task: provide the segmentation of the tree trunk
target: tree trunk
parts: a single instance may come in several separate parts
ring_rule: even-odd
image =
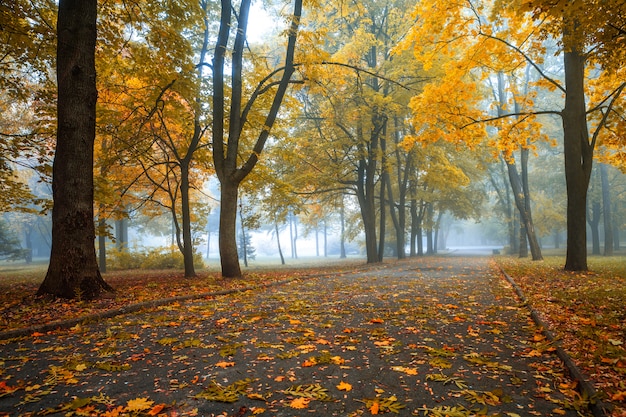
[[[220,214],[219,237],[219,246],[222,276],[228,278],[236,278],[241,277],[241,270],[239,262],[237,245],[236,240],[236,220],[238,204],[238,183],[231,183],[229,180],[222,183],[221,191]]]
[[[263,128],[259,134],[251,152],[239,168],[238,164],[242,154],[239,145],[248,114],[255,101],[249,101],[245,107],[242,101],[244,91],[243,82],[243,54],[246,48],[246,33],[251,0],[242,0],[237,16],[236,33],[232,51],[228,50],[231,29],[235,26],[232,21],[233,5],[231,0],[221,0],[221,11],[218,36],[214,51],[212,68],[213,73],[212,118],[212,142],[215,170],[221,185],[220,240],[220,251],[223,277],[234,278],[241,276],[241,269],[238,261],[235,231],[238,187],[241,182],[255,167],[262,153],[281,106],[295,69],[294,63],[295,49],[302,12],[302,0],[294,0],[293,14],[288,32],[284,67],[268,112],[265,117]],[[225,68],[227,56],[232,56],[229,64],[231,68],[230,109],[228,120],[226,124]],[[256,99],[267,85],[263,85],[253,92]]]
[[[280,242],[279,233],[278,222],[276,218],[275,219],[275,230],[277,242],[277,246],[278,248],[279,254],[281,261],[281,265],[285,265],[285,261]]]
[[[528,243],[526,227],[523,221],[519,223],[518,250],[518,258],[528,258]]]
[[[369,158],[362,157],[359,162],[357,178],[357,188],[356,192],[358,200],[363,223],[365,238],[367,263],[375,263],[379,262],[376,238],[376,214],[374,196],[374,174],[376,163],[372,152],[368,152]]]
[[[345,245],[345,208],[343,200],[343,196],[342,198],[340,210],[341,235],[340,238],[340,259],[344,259],[347,258],[346,250]]]
[[[386,214],[385,193],[385,189],[387,178],[383,173],[380,178],[379,203],[380,216],[379,219],[379,229],[378,256],[378,261],[381,262],[383,261],[385,254],[386,228]],[[384,159],[382,164],[384,168]]]
[[[97,0],[60,0],[59,5],[57,27],[57,80],[58,90],[57,113],[57,141],[53,169],[52,187],[54,204],[52,216],[52,245],[50,261],[47,273],[38,291],[38,295],[49,294],[64,298],[94,299],[104,291],[114,291],[102,278],[98,268],[95,245],[93,161],[97,96],[95,62]]]
[[[601,205],[599,201],[595,201],[591,203],[591,214],[587,214],[587,221],[590,227],[591,232],[592,236],[592,255],[600,255],[600,248],[599,225],[601,216],[600,215],[601,209]]]
[[[417,232],[418,228],[417,219],[417,203],[415,199],[411,199],[410,208],[411,223],[410,236],[410,257],[413,257],[417,255],[416,248]]]
[[[98,227],[99,231],[98,236],[98,260],[99,268],[101,273],[106,273],[106,220],[102,216],[98,221]],[[105,209],[101,205],[101,210]]]
[[[602,188],[603,223],[604,229],[604,256],[612,256],[614,243],[613,235],[612,216],[612,207],[610,191],[610,186],[608,176],[608,166],[605,164],[600,164],[600,172]]]
[[[243,216],[243,211],[241,207],[239,211],[240,217],[241,239],[241,249],[243,253],[244,267],[248,267],[247,245],[246,232]]]
[[[432,203],[427,203],[426,211],[427,221],[428,219],[428,224],[426,228],[427,239],[427,243],[426,254],[428,255],[432,255],[435,253],[433,244],[434,216],[434,208]]]
[[[327,221],[328,220],[324,219],[323,238],[323,256],[326,257],[328,256],[328,226]]]
[[[567,251],[564,269],[571,271],[587,271],[586,201],[592,166],[593,150],[589,142],[589,136],[586,118],[586,109],[584,91],[585,57],[574,48],[570,51],[566,50],[564,54],[565,86],[566,84],[565,106],[562,112],[562,118],[564,137],[565,171],[567,195]]]
[[[531,214],[529,203],[525,201],[530,199],[527,193],[517,170],[515,163],[507,161],[506,163],[508,170],[510,183],[515,201],[520,217],[520,224],[523,226],[526,237],[524,233],[520,233],[520,245],[522,244],[522,239],[527,240],[531,250],[532,258],[535,261],[543,259],[541,252],[540,246],[537,239]],[[520,246],[520,257],[522,255],[522,246]]]
[[[181,182],[180,186],[181,194],[181,210],[182,220],[183,248],[184,270],[186,278],[196,277],[194,263],[194,250],[192,241],[191,230],[190,196],[189,189],[190,189],[189,180],[189,166],[190,158],[186,158],[181,161],[180,167],[181,173]],[[190,148],[188,156],[193,152]]]

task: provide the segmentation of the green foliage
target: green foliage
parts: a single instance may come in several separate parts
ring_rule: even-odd
[[[108,267],[112,270],[143,269],[150,269],[154,270],[167,269],[184,269],[184,264],[183,255],[174,247],[166,248],[160,247],[158,248],[146,248],[134,251],[122,250],[113,248],[108,251]],[[204,266],[201,255],[195,252],[194,257],[194,266],[201,268]]]

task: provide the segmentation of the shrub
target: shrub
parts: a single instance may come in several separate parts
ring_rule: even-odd
[[[108,252],[107,264],[111,270],[136,269],[150,269],[154,270],[165,269],[184,269],[184,258],[176,246],[170,247],[146,248],[138,250],[128,251],[121,251],[116,248]],[[204,267],[201,255],[198,253],[194,253],[194,266],[200,268]]]

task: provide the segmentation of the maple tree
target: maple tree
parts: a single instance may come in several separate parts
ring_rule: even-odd
[[[99,115],[99,138],[103,146],[99,161],[101,170],[106,174],[102,180],[104,210],[120,222],[128,212],[143,209],[144,213],[154,216],[169,213],[173,226],[175,243],[183,256],[186,277],[195,275],[193,229],[202,226],[203,211],[198,201],[202,184],[210,174],[208,144],[202,141],[208,126],[205,109],[208,98],[204,92],[210,30],[209,19],[213,10],[209,2],[191,1],[174,4],[155,2],[145,8],[133,8],[130,17],[114,6],[107,10],[107,17],[122,27],[130,22],[141,35],[129,41],[107,43],[120,48],[122,52],[109,62],[101,62],[102,76]],[[135,66],[138,61],[158,62],[160,66]],[[116,51],[102,51],[103,58],[108,52],[114,55]]]
[[[604,4],[590,15],[580,1],[575,7],[565,7],[559,2],[541,1],[508,4],[472,1],[465,1],[449,7],[432,2],[421,2],[416,8],[415,15],[420,17],[419,23],[404,43],[404,47],[413,47],[417,57],[424,62],[437,63],[443,70],[444,78],[440,78],[414,101],[416,112],[415,123],[419,126],[440,124],[443,128],[428,132],[435,139],[439,134],[451,141],[475,145],[487,136],[482,124],[488,122],[509,132],[496,145],[505,150],[517,143],[509,133],[526,130],[536,138],[540,137],[536,117],[541,114],[554,114],[560,116],[563,122],[566,176],[568,187],[568,254],[565,264],[567,270],[586,270],[586,247],[585,212],[586,193],[592,163],[593,151],[600,135],[613,131],[605,128],[609,120],[619,119],[618,109],[624,84],[613,76],[619,71],[622,56],[617,47],[622,40],[617,36],[622,23],[622,3]],[[561,91],[564,96],[564,110],[524,110],[508,112],[505,120],[499,115],[494,118],[480,108],[477,70],[513,71],[525,62],[531,65],[538,78],[535,84],[544,88]],[[544,58],[545,42],[551,34],[564,46],[565,85],[540,66]],[[602,67],[593,85],[602,86],[590,90],[584,83],[584,70],[595,65]],[[434,103],[441,109],[438,117],[421,117],[433,113],[420,110]],[[584,101],[585,93],[589,93],[593,101],[587,106]],[[605,13],[610,7],[612,21],[607,23]],[[588,121],[593,121],[593,134],[588,134]],[[524,102],[532,107],[534,99],[529,95]],[[533,10],[535,21],[523,11]],[[535,22],[541,23],[537,32]],[[470,93],[475,98],[469,101]]]
[[[215,171],[221,185],[220,194],[220,217],[219,236],[220,258],[223,276],[229,278],[242,276],[237,252],[236,231],[238,191],[240,183],[255,167],[268,139],[295,70],[294,61],[296,42],[302,11],[302,0],[294,0],[293,10],[288,27],[284,66],[273,71],[260,81],[244,105],[243,99],[244,95],[243,62],[250,5],[250,0],[242,0],[236,17],[236,25],[233,21],[233,3],[229,0],[222,0],[218,35],[213,56],[212,105],[212,142]],[[251,129],[247,124],[250,113],[258,98],[274,90],[273,98],[261,125]],[[227,59],[226,52],[229,48],[229,40],[233,28],[237,29],[232,47],[232,57],[228,63],[232,70],[229,102],[226,101],[226,87],[227,79],[225,72]],[[248,136],[254,136],[256,139],[246,158],[240,163],[240,156],[243,151],[243,140]]]
[[[95,236],[93,201],[93,166],[97,91],[96,86],[95,57],[97,1],[60,1],[57,25],[57,80],[58,84],[57,115],[57,138],[52,180],[54,207],[52,217],[52,247],[48,271],[37,294],[51,294],[66,298],[80,297],[84,299],[95,299],[103,290],[112,291],[112,287],[102,279],[97,265],[94,242]]]

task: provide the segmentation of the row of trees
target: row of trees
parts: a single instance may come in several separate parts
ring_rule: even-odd
[[[68,297],[92,298],[110,287],[100,277],[93,244],[96,232],[105,239],[108,219],[122,219],[137,209],[154,216],[169,212],[185,262],[185,275],[194,276],[192,226],[206,215],[203,183],[215,176],[220,182],[220,255],[223,277],[241,276],[235,231],[240,194],[254,195],[267,222],[278,226],[292,213],[304,210],[346,214],[346,204],[357,202],[368,262],[380,262],[390,239],[395,243],[394,253],[402,259],[408,242],[411,254],[423,253],[422,234],[428,236],[426,252],[435,250],[436,230],[445,212],[460,218],[479,218],[487,179],[508,218],[510,247],[516,247],[514,217],[521,225],[522,248],[528,243],[533,259],[542,259],[534,221],[528,159],[546,144],[563,137],[567,191],[567,270],[586,270],[586,227],[587,193],[595,150],[601,148],[604,163],[623,166],[624,8],[623,1],[574,2],[566,7],[552,0],[510,3],[470,0],[449,4],[432,0],[415,3],[402,0],[314,3],[303,9],[302,0],[294,0],[285,11],[284,31],[265,44],[253,44],[246,38],[251,2],[194,0],[146,3],[63,0],[56,3],[44,0],[1,5],[3,33],[0,67],[4,106],[14,113],[27,108],[15,123],[3,122],[1,139],[6,166],[33,165],[43,179],[50,174],[49,155],[55,151],[52,181],[54,199],[52,253],[49,270],[39,292]],[[2,184],[7,191],[2,210],[39,203],[8,170],[3,170]],[[611,230],[610,201],[604,200],[604,225]],[[561,118],[561,128],[554,127],[554,117]]]

